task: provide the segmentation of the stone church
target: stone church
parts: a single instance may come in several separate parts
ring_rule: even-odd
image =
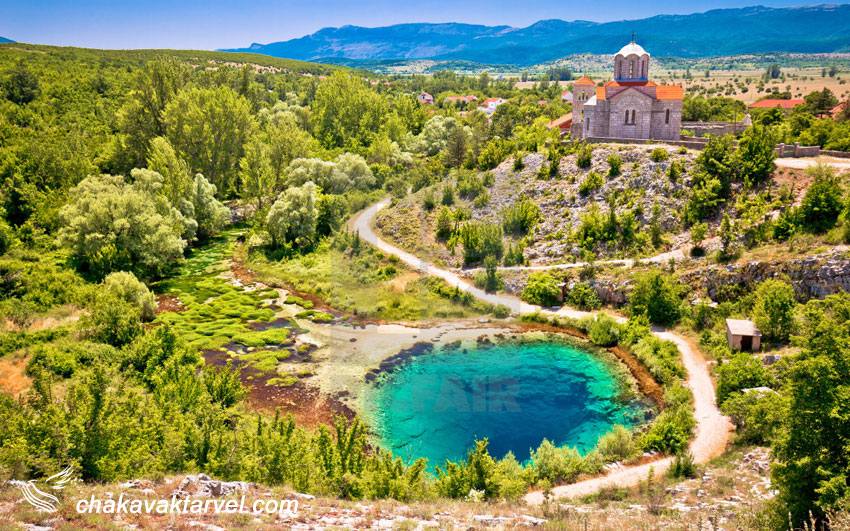
[[[608,138],[679,140],[682,112],[683,90],[682,86],[660,86],[649,80],[650,55],[633,40],[614,56],[614,79],[598,87],[592,80],[585,76],[574,83],[571,134],[573,138],[603,137]]]

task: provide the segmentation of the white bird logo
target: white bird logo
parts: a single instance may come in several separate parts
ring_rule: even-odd
[[[11,481],[23,494],[25,500],[30,504],[40,510],[51,513],[56,512],[59,502],[58,498],[49,492],[46,492],[38,488],[36,480],[28,481]],[[58,473],[42,481],[51,490],[58,491],[64,489],[73,478],[71,467],[67,467]]]

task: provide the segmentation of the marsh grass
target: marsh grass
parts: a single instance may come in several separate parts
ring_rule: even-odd
[[[155,290],[159,293],[168,293],[179,298],[186,308],[184,312],[165,312],[156,317],[155,323],[169,325],[193,348],[210,350],[221,349],[232,343],[250,347],[258,347],[283,344],[290,340],[290,330],[286,328],[270,328],[260,331],[253,330],[250,325],[254,323],[270,323],[275,317],[275,311],[268,307],[268,301],[278,297],[277,291],[270,288],[251,291],[232,285],[218,275],[229,268],[226,260],[232,255],[238,231],[233,229],[204,247],[194,251],[179,269],[177,275],[156,285]],[[269,364],[256,364],[264,367]]]
[[[429,318],[464,318],[483,314],[474,309],[436,294],[421,279],[409,278],[413,272],[399,263],[377,252],[367,244],[362,244],[357,252],[337,249],[327,241],[320,244],[310,253],[278,261],[270,261],[260,253],[252,253],[247,261],[263,283],[271,285],[291,288],[321,297],[328,305],[344,312],[364,317],[391,320],[412,321]],[[293,297],[290,303],[298,304],[306,310],[299,315],[317,322],[327,322],[334,316],[316,311],[309,313],[312,305],[300,304],[297,297]]]

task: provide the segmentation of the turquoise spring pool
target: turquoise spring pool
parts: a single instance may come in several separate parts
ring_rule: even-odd
[[[568,340],[510,340],[463,349],[458,346],[440,347],[411,359],[383,375],[369,387],[367,397],[372,405],[371,424],[381,446],[404,458],[428,458],[430,467],[441,466],[448,460],[464,459],[475,439],[488,438],[491,455],[500,459],[510,450],[521,461],[529,459],[530,449],[537,447],[545,438],[560,446],[567,445],[585,453],[594,447],[599,437],[618,424],[631,427],[644,421],[649,406],[630,390],[611,360]]]

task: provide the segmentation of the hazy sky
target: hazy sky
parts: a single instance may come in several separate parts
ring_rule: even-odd
[[[372,27],[405,22],[461,22],[492,25],[526,26],[540,19],[552,18],[603,21],[642,18],[659,14],[684,14],[720,8],[758,4],[778,7],[805,4],[802,0],[705,0],[653,1],[613,0],[601,1],[547,0],[518,1],[496,0],[427,0],[423,1],[397,0],[302,0],[292,1],[256,0],[246,3],[236,0],[86,0],[82,1],[0,0],[0,36],[21,42],[103,48],[154,48],[207,49],[245,47],[253,42],[268,43],[302,36],[328,26],[356,25]]]

